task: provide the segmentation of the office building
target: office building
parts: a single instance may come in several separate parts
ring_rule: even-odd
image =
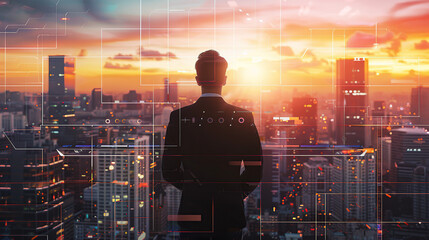
[[[377,198],[376,193],[377,188],[376,179],[376,162],[374,149],[370,148],[366,149],[350,149],[337,152],[337,156],[333,157],[331,180],[333,184],[332,191],[328,194],[329,213],[333,220],[343,223],[350,221],[362,221],[370,222],[375,221],[377,216],[376,201]],[[343,232],[350,234],[357,226],[351,223],[349,224],[338,224],[338,228]]]
[[[135,90],[130,90],[128,94],[124,94],[123,96],[123,100],[125,103],[126,109],[131,110],[140,110],[142,105],[140,102],[142,99],[142,95],[137,93]]]
[[[21,112],[1,112],[0,115],[0,131],[11,132],[15,131],[16,130],[22,130],[28,125],[26,116]]]
[[[413,181],[414,168],[425,163],[421,162],[429,156],[429,135],[425,128],[400,128],[392,130],[391,145],[391,159],[394,167],[391,178],[392,182],[397,182],[396,186],[396,190],[403,193],[412,192],[413,188],[412,180]]]
[[[425,221],[429,220],[429,183],[428,185],[429,179],[429,170],[428,166],[422,165],[415,168],[413,176],[413,204],[413,218],[418,221]]]
[[[262,145],[263,155],[264,157],[263,166],[262,183],[260,184],[261,190],[261,202],[262,212],[266,211],[270,214],[275,212],[280,203],[280,165],[283,160],[281,159],[285,158],[286,152],[282,148],[275,146],[269,146],[274,144],[266,143]]]
[[[134,136],[129,138],[122,137],[118,137],[110,148],[97,150],[96,159],[96,178],[99,186],[97,200],[97,214],[99,235],[100,239],[139,239],[144,236],[149,237],[149,198],[150,194],[149,187],[149,136],[138,137]]]
[[[171,83],[169,78],[164,78],[164,102],[178,102],[178,88],[177,83]]]
[[[414,124],[423,126],[427,126],[429,123],[429,87],[428,87],[418,86],[420,87],[412,88],[411,92],[411,96],[410,115],[413,116],[412,121]]]
[[[48,111],[50,123],[59,124],[65,124],[69,123],[68,118],[74,116],[74,111],[72,105],[72,103],[75,97],[75,62],[74,58],[68,57],[61,55],[56,56],[49,56],[49,74]]]
[[[299,125],[297,125],[297,132],[296,137],[295,144],[306,145],[313,145],[317,143],[317,126],[318,118],[317,114],[318,102],[316,98],[306,97],[297,97],[293,99],[292,103],[293,115],[294,117],[298,117],[301,121]]]
[[[357,58],[353,59],[338,59],[336,63],[336,93],[335,116],[335,125],[336,143],[339,145],[358,145],[366,147],[370,144],[370,137],[369,130],[366,126],[367,121],[368,97],[368,60],[363,58]]]
[[[16,131],[8,137],[17,149],[10,147],[1,146],[0,157],[0,182],[2,183],[0,187],[0,220],[3,224],[0,225],[0,236],[15,239],[29,239],[35,236],[39,236],[49,239],[72,239],[74,230],[73,221],[74,207],[72,194],[65,191],[63,173],[64,157],[59,155],[51,141],[42,130],[27,129],[25,130]],[[7,145],[9,141],[1,141]]]
[[[391,137],[383,137],[381,140],[381,149],[379,150],[381,153],[381,160],[380,158],[381,166],[380,173],[383,175],[387,173],[390,173],[394,166],[392,162],[392,142]]]
[[[306,214],[309,218],[314,220],[314,216],[318,213],[324,213],[325,208],[324,201],[319,204],[315,200],[319,197],[315,195],[317,194],[329,193],[332,188],[331,179],[332,166],[325,157],[311,157],[308,162],[304,163],[303,172],[303,183],[304,185],[302,190],[303,206],[305,210]]]

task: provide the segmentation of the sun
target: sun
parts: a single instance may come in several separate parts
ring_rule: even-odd
[[[238,72],[239,81],[240,83],[244,83],[247,85],[261,85],[264,78],[264,68],[256,63],[252,63],[247,66],[244,67],[239,69]]]

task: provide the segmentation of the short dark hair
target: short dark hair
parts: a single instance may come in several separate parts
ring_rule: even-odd
[[[228,66],[227,62],[224,58],[220,56],[218,52],[214,50],[208,50],[201,53],[198,57],[195,67],[197,74],[197,81],[198,85],[203,86],[220,86],[225,84],[225,80],[226,70]]]

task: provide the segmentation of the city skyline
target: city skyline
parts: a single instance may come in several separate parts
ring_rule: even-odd
[[[80,239],[174,240],[198,226],[198,222],[219,225],[219,218],[225,223],[239,216],[241,240],[300,240],[323,239],[346,240],[364,239],[423,240],[429,236],[429,46],[429,1],[287,0],[247,1],[243,0],[159,1],[130,0],[125,3],[112,0],[59,0],[15,1],[0,1],[0,239]],[[229,196],[198,207],[211,194]],[[212,56],[223,70],[211,71]],[[204,84],[223,83],[223,87]],[[223,66],[228,66],[224,77]]]

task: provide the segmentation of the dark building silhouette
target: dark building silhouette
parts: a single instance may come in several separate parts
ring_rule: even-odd
[[[81,111],[87,112],[91,110],[90,107],[90,97],[86,94],[81,94],[79,97],[79,107]]]
[[[90,186],[91,182],[91,177],[93,173],[91,166],[91,158],[82,156],[67,156],[64,160],[64,177],[65,189],[70,192],[72,192],[74,196],[75,212],[82,210],[84,206],[83,198],[84,190],[85,188]]]
[[[89,240],[90,239],[98,239],[97,213],[97,209],[98,203],[97,201],[99,188],[99,184],[95,184],[91,186],[84,189],[83,201],[84,203],[84,208],[80,218],[75,222],[75,239]]]
[[[113,107],[113,96],[109,95],[106,95],[102,94],[101,88],[94,88],[91,92],[91,101],[90,99],[91,110],[102,109],[112,109]]]
[[[413,182],[413,196],[413,219],[420,221],[425,221],[429,220],[429,184],[427,184],[429,181],[429,174],[428,161],[426,161],[425,165],[418,166],[414,171]]]
[[[131,110],[137,110],[141,109],[141,105],[140,102],[142,99],[142,95],[137,93],[135,90],[130,90],[128,94],[124,94],[123,97],[123,101],[127,103],[126,105],[126,109]]]
[[[73,223],[73,195],[65,191],[64,186],[63,170],[64,164],[64,157],[60,156],[47,136],[39,130],[35,131],[29,129],[24,131],[17,131],[9,137],[17,149],[1,147],[0,156],[0,181],[2,184],[0,187],[0,220],[3,224],[0,225],[0,234],[3,238],[8,236],[17,239],[30,239],[35,236],[45,236],[50,239],[72,239],[74,230]]]
[[[413,117],[412,120],[414,124],[419,125],[427,126],[429,123],[429,87],[428,87],[418,86],[420,87],[412,88],[411,95],[411,99],[410,112]]]
[[[7,90],[4,92],[0,93],[0,110],[7,111],[22,111],[25,102],[24,101],[24,97],[22,93],[17,91],[11,91]]]
[[[336,63],[336,100],[335,111],[336,141],[338,145],[360,145],[364,146],[369,144],[369,136],[368,129],[365,125],[367,121],[368,91],[368,60],[361,58],[357,58],[353,59],[338,59]]]
[[[50,122],[62,124],[68,123],[68,118],[75,113],[72,107],[72,102],[75,97],[75,65],[74,58],[59,55],[57,56],[49,56],[49,91],[48,95],[49,113],[49,119],[52,121]]]
[[[392,152],[391,156],[393,167],[392,182],[399,182],[395,185],[398,192],[407,193],[412,192],[413,188],[412,180],[413,180],[414,169],[418,166],[424,164],[425,159],[429,158],[429,135],[425,129],[421,128],[400,128],[392,130]]]
[[[386,102],[384,101],[374,101],[374,107],[372,111],[372,116],[376,116],[381,117],[386,116]]]
[[[178,90],[177,83],[172,83],[171,84],[170,79],[166,78],[164,80],[164,102],[178,102]]]
[[[267,143],[262,145],[263,154],[264,158],[263,165],[262,182],[260,186],[261,190],[260,205],[262,213],[266,212],[271,215],[273,214],[276,215],[276,211],[280,204],[280,183],[281,179],[280,172],[280,165],[286,162],[286,150],[275,146],[276,144],[271,143]]]
[[[317,125],[318,119],[317,112],[318,102],[316,98],[306,97],[297,97],[293,99],[292,103],[293,115],[295,117],[299,117],[299,120],[301,120],[301,124],[297,126],[297,130],[296,139],[295,143],[302,145],[313,145],[317,143]]]
[[[66,126],[72,123],[75,116],[75,112],[73,108],[73,102],[75,99],[75,62],[74,58],[68,57],[61,55],[49,56],[49,81],[48,104],[48,111],[47,122],[52,126],[50,133],[52,139],[58,139],[58,143],[63,144],[68,144],[73,143],[74,139],[73,132],[70,127]],[[51,125],[59,125],[57,128]]]

